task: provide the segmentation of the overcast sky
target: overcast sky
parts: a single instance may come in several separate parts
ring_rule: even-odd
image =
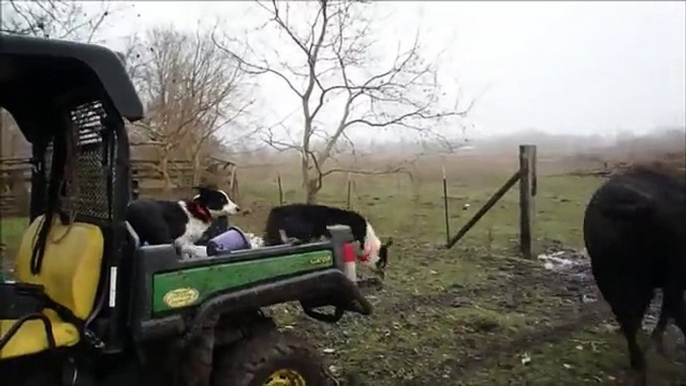
[[[441,77],[446,84],[460,85],[464,98],[477,98],[477,104],[468,119],[474,136],[504,133],[531,128],[557,133],[602,133],[613,135],[619,130],[629,130],[638,133],[645,132],[657,126],[686,126],[686,3],[681,1],[621,2],[617,1],[485,2],[379,2],[376,6],[393,15],[384,22],[380,39],[393,46],[398,39],[410,39],[419,26],[429,55],[447,47],[441,63]],[[247,28],[264,20],[249,2],[175,2],[148,1],[130,3],[127,18],[108,32],[109,44],[115,48],[121,45],[119,39],[134,31],[161,23],[172,23],[180,28],[194,29],[199,19],[210,24],[219,16],[236,28]]]

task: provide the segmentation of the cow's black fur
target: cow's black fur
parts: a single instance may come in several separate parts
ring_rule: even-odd
[[[668,317],[672,318],[686,336],[686,306],[682,299],[686,283],[686,182],[683,177],[645,168],[636,168],[623,174],[614,176],[595,192],[586,209],[583,228],[586,247],[591,260],[593,274],[598,288],[610,306],[627,341],[631,366],[639,374],[641,383],[646,383],[646,365],[643,353],[636,341],[636,334],[641,325],[644,314],[652,299],[654,289],[663,288],[663,315],[653,334],[653,339],[660,340]]]

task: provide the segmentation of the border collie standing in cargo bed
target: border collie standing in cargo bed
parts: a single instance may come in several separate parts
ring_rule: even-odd
[[[137,233],[142,243],[147,243],[151,245],[170,244],[180,247],[193,244],[200,239],[218,217],[238,214],[240,209],[223,190],[207,186],[193,187],[199,193],[190,200],[172,201],[149,199],[140,199],[133,201],[127,206],[126,219]]]
[[[598,288],[614,314],[627,343],[631,367],[635,372],[637,384],[643,385],[647,384],[646,364],[644,355],[637,343],[636,336],[645,313],[652,299],[654,288],[662,288],[663,300],[660,319],[652,335],[653,341],[660,348],[663,334],[668,318],[672,318],[686,337],[686,305],[682,297],[686,286],[686,173],[652,167],[638,167],[612,177],[594,193],[586,209],[583,228],[586,247],[591,260],[592,270]]]
[[[264,241],[264,246],[279,245],[285,243],[284,238],[298,240],[304,242],[310,242],[330,237],[326,226],[339,225],[346,225],[350,227],[355,241],[358,241],[363,250],[360,260],[378,273],[382,275],[388,260],[388,250],[393,241],[389,239],[385,244],[381,242],[370,222],[361,215],[353,211],[322,205],[290,204],[272,208],[268,216],[265,232]]]

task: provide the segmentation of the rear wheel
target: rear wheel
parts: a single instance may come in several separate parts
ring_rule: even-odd
[[[212,386],[327,386],[335,384],[322,358],[314,347],[294,335],[287,333],[282,333],[273,328],[262,329],[251,337],[226,348],[219,348],[215,354]]]

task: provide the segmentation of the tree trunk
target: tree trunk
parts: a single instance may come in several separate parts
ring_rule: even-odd
[[[306,195],[305,200],[306,204],[311,205],[316,204],[317,202],[318,193],[321,188],[318,184],[317,179],[310,179],[306,185]]]
[[[309,159],[307,154],[303,153],[301,160],[301,171],[302,185],[305,190],[306,195],[305,196],[305,203],[309,204],[316,201],[316,192],[312,193],[311,184],[309,173]]]
[[[169,155],[166,151],[165,153],[161,158],[160,167],[160,171],[162,175],[163,179],[163,192],[166,197],[170,197],[171,190],[172,184],[171,177],[169,173]]]
[[[193,154],[193,164],[192,162],[193,167],[192,186],[197,186],[201,181],[201,173],[200,156],[200,152],[198,151]]]
[[[307,188],[307,184],[309,180],[309,161],[306,154],[305,156],[303,153],[301,160],[301,170],[302,186]]]

